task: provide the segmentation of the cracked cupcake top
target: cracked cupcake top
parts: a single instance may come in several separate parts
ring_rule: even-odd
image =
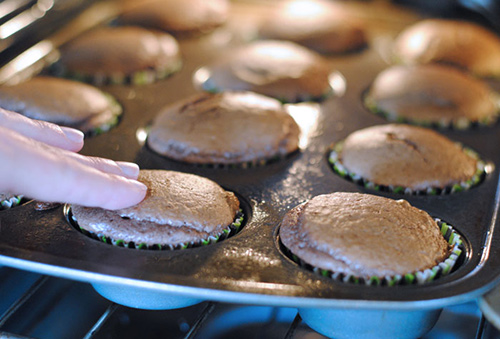
[[[360,277],[402,275],[430,268],[443,261],[450,254],[450,247],[442,235],[436,222],[427,213],[412,206],[406,200],[395,200],[368,194],[338,192],[332,194],[320,195],[290,210],[283,219],[280,229],[280,238],[283,244],[301,259],[314,267]]]
[[[180,161],[202,164],[238,164],[270,159],[274,157],[282,157],[298,149],[299,133],[299,128],[295,121],[287,112],[279,101],[268,97],[249,92],[224,92],[216,94],[201,93],[163,109],[155,120],[148,137],[148,146],[158,153]]]
[[[465,151],[463,147],[432,130],[413,126],[393,124],[370,127],[354,132],[345,139],[338,154],[338,160],[347,171],[354,173],[378,185],[403,187],[415,190],[424,190],[430,187],[437,187],[442,188],[469,180],[476,174],[478,159]]]

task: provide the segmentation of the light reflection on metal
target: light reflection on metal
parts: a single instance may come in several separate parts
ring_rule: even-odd
[[[314,136],[317,131],[319,114],[320,110],[320,105],[316,103],[301,103],[299,104],[291,104],[286,106],[288,113],[292,116],[299,126],[301,130],[301,134],[299,142],[299,148],[303,149],[307,147],[310,139]]]
[[[40,18],[44,16],[47,11],[54,5],[53,0],[49,0],[45,1],[38,1],[37,5],[30,8],[30,9],[23,12],[13,18],[0,26],[0,39],[5,39],[15,34],[21,30],[32,24]]]
[[[147,127],[142,127],[136,130],[136,138],[140,145],[142,146],[145,144],[149,131]]]
[[[13,60],[0,69],[0,83],[4,83],[7,81],[14,83],[20,81],[14,76],[16,75],[21,76],[21,72],[27,69],[43,59],[49,55],[49,54],[54,52],[54,47],[50,41],[41,41],[41,42],[28,49]]]
[[[342,96],[345,94],[346,90],[346,80],[344,76],[339,72],[335,71],[330,74],[328,80],[330,85],[333,90],[335,95],[338,96]]]
[[[7,1],[2,1],[0,4],[0,18],[3,18],[11,13],[12,13],[18,10],[27,5],[31,2],[33,2],[33,0],[5,0]]]
[[[210,70],[206,67],[201,67],[194,73],[193,78],[193,83],[196,89],[203,89],[203,85],[208,81],[211,75],[211,74]]]

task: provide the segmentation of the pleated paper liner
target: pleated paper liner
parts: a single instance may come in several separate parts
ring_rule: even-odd
[[[341,152],[343,145],[343,141],[338,141],[332,148],[328,157],[328,161],[334,172],[342,177],[368,189],[379,191],[410,195],[444,195],[464,191],[480,184],[486,177],[488,165],[482,160],[476,152],[469,148],[465,147],[461,144],[457,143],[467,154],[477,160],[476,171],[474,175],[469,179],[450,186],[440,187],[430,187],[421,190],[417,190],[406,187],[389,185],[389,186],[377,184],[354,173],[345,168],[339,160],[339,153]]]
[[[22,204],[24,200],[22,195],[16,195],[18,196],[14,196],[8,199],[1,200],[0,203],[0,211],[9,209],[17,206]]]
[[[210,245],[224,240],[237,234],[244,226],[246,224],[247,218],[242,209],[238,211],[232,224],[227,227],[218,235],[213,235],[199,241],[194,242],[171,244],[157,244],[149,245],[145,243],[136,243],[132,241],[128,242],[120,239],[113,239],[108,236],[87,231],[79,226],[76,219],[71,212],[71,207],[65,204],[64,211],[68,221],[76,230],[93,239],[115,246],[134,249],[149,250],[180,250]]]
[[[302,260],[279,241],[280,247],[285,255],[300,266],[321,276],[330,278],[338,282],[354,284],[358,284],[374,286],[418,285],[434,281],[449,274],[463,262],[466,252],[464,243],[460,235],[449,224],[437,218],[435,220],[439,227],[443,236],[452,247],[451,253],[447,259],[431,268],[420,271],[412,272],[403,275],[387,276],[372,276],[368,278],[355,276],[314,267]]]
[[[367,109],[373,113],[378,115],[391,122],[406,123],[414,125],[439,129],[446,129],[465,130],[474,128],[494,125],[498,121],[500,114],[500,95],[495,95],[493,99],[496,103],[497,109],[493,114],[476,121],[471,121],[465,117],[461,117],[455,120],[442,120],[436,121],[413,119],[401,116],[396,113],[388,112],[378,107],[376,101],[365,94],[363,97],[364,104]]]
[[[97,86],[110,85],[145,85],[153,83],[157,81],[165,79],[177,72],[182,68],[182,61],[179,60],[166,67],[159,69],[150,68],[129,74],[118,73],[112,74],[88,74],[70,71],[64,68],[64,66],[58,63],[51,65],[49,72],[53,75],[92,84]]]
[[[107,99],[109,103],[110,108],[109,119],[106,120],[100,123],[96,126],[92,126],[92,121],[87,121],[88,125],[84,125],[76,128],[84,130],[85,136],[90,137],[102,134],[107,132],[114,127],[119,123],[123,112],[123,108],[113,96],[107,93],[103,92]]]

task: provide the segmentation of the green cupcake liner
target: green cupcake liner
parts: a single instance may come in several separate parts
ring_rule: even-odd
[[[420,271],[412,272],[404,275],[386,276],[357,277],[355,276],[323,269],[312,266],[301,259],[280,242],[284,254],[300,266],[321,276],[330,278],[333,280],[344,283],[359,284],[374,286],[418,285],[428,283],[445,276],[451,273],[463,257],[465,251],[465,247],[461,236],[450,225],[438,218],[434,218],[440,228],[441,233],[446,240],[452,247],[451,253],[447,259],[431,268]]]
[[[85,133],[85,136],[89,137],[99,135],[107,132],[118,124],[120,120],[123,110],[122,106],[118,102],[112,95],[103,92],[107,99],[108,100],[112,116],[109,120],[99,126],[97,126]]]
[[[483,126],[492,126],[497,122],[500,116],[500,95],[494,94],[492,100],[496,102],[497,110],[491,116],[485,117],[477,121],[472,121],[464,117],[460,118],[456,120],[448,121],[443,120],[439,121],[433,121],[414,119],[403,117],[391,112],[384,111],[383,109],[379,108],[375,100],[366,95],[365,95],[363,99],[365,107],[370,111],[378,115],[391,122],[404,123],[426,127],[441,129],[449,129],[464,130]]]
[[[0,210],[6,210],[12,208],[21,204],[23,197],[22,195],[18,195],[11,198],[0,201]]]
[[[443,195],[455,193],[467,190],[481,183],[486,176],[486,163],[482,160],[476,152],[471,149],[466,147],[459,143],[455,143],[462,148],[465,153],[477,160],[476,171],[474,175],[469,179],[456,184],[444,187],[428,187],[427,189],[417,190],[402,186],[384,185],[379,185],[345,168],[339,160],[339,153],[341,152],[343,145],[343,141],[338,141],[332,148],[329,154],[328,161],[334,172],[342,177],[368,189],[372,189],[378,191],[389,192],[398,194],[413,195]]]
[[[85,235],[96,240],[115,246],[134,249],[157,250],[179,250],[204,246],[216,243],[226,239],[238,233],[242,228],[245,222],[245,215],[241,209],[238,211],[232,224],[223,230],[220,234],[206,238],[196,242],[181,243],[175,244],[157,244],[149,245],[145,243],[137,243],[130,241],[128,242],[121,239],[112,239],[111,237],[91,232],[80,227],[76,219],[71,212],[70,208],[67,213],[68,220],[73,227]]]
[[[158,69],[149,68],[149,69],[138,71],[131,74],[124,74],[120,73],[110,74],[87,74],[78,72],[70,71],[64,68],[64,66],[58,63],[54,64],[51,68],[51,73],[58,76],[75,80],[99,86],[108,85],[147,85],[166,78],[179,71],[182,67],[182,61],[180,60],[164,68]]]

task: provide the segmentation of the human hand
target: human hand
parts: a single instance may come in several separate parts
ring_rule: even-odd
[[[147,189],[145,185],[136,180],[140,169],[136,164],[125,162],[116,162],[108,159],[84,156],[77,153],[83,146],[83,133],[75,129],[60,126],[42,121],[32,120],[19,114],[0,109],[0,192],[6,192],[25,195],[30,198],[46,202],[60,202],[78,204],[91,207],[100,207],[108,209],[116,209],[128,207],[139,203],[145,196]]]

